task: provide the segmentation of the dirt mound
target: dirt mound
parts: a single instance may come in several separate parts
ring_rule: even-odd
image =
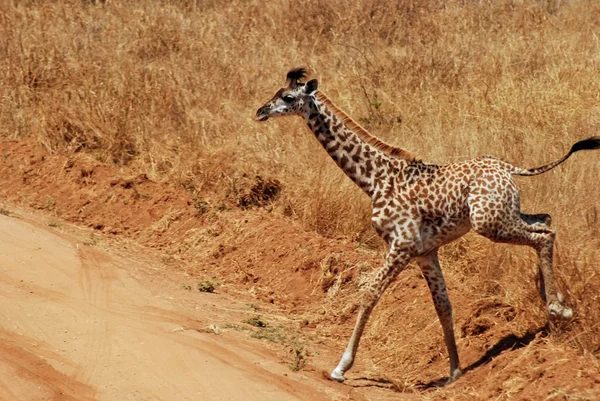
[[[238,198],[237,205],[242,209],[248,209],[254,207],[263,207],[273,202],[277,197],[281,191],[281,184],[278,180],[270,179],[265,180],[260,176],[256,176],[254,181],[251,185],[249,189],[241,193]]]
[[[491,329],[498,321],[503,322],[510,322],[515,318],[516,314],[515,308],[500,301],[485,300],[487,301],[479,304],[472,314],[462,326],[461,329],[463,336],[473,336],[480,335]]]
[[[209,280],[217,291],[246,298],[253,308],[270,317],[281,316],[303,333],[307,348],[294,348],[305,370],[331,369],[345,346],[360,299],[360,289],[383,259],[382,255],[344,238],[327,238],[302,229],[294,220],[269,211],[269,201],[283,189],[279,183],[258,177],[248,180],[248,191],[239,202],[218,203],[205,196],[201,204],[192,192],[171,182],[156,182],[143,174],[125,178],[113,167],[98,163],[81,154],[68,157],[49,154],[34,144],[23,142],[0,142],[1,199],[44,210],[51,225],[58,218],[94,228],[97,238],[90,234],[90,245],[106,237],[130,239],[162,253],[162,270],[185,272],[193,280]],[[465,376],[450,387],[437,388],[447,374],[447,358],[440,327],[425,283],[417,269],[410,268],[403,272],[380,302],[366,331],[356,365],[348,375],[347,385],[361,388],[378,399],[395,398],[395,390],[417,398],[424,395],[432,399],[543,399],[555,397],[591,399],[600,394],[600,378],[596,355],[582,352],[572,345],[578,334],[571,325],[545,328],[545,315],[533,282],[520,303],[511,297],[474,294],[476,278],[452,268],[446,270],[446,279],[454,307],[457,341]],[[464,257],[465,248],[475,249],[479,242],[466,238],[447,249],[444,258]],[[276,325],[266,324],[259,338],[273,338]],[[497,283],[486,284],[497,290]]]
[[[210,200],[199,203],[198,195],[171,183],[156,183],[143,174],[132,177],[122,177],[113,169],[81,154],[75,154],[70,157],[48,154],[35,144],[18,142],[0,142],[0,151],[4,156],[0,162],[0,173],[4,178],[0,192],[5,200],[17,201],[69,221],[92,227],[100,233],[123,236],[165,252],[167,262],[191,264],[196,271],[219,276],[220,280],[253,288],[259,297],[272,303],[278,300],[293,307],[305,303],[309,297],[322,296],[329,288],[338,272],[321,272],[321,263],[333,252],[347,267],[360,262],[377,260],[377,256],[356,253],[356,246],[345,241],[329,239],[304,231],[292,220],[275,215],[264,209],[281,191],[281,185],[278,181],[257,176],[240,184],[238,195],[228,203],[214,202],[202,193],[202,199]],[[303,284],[309,282],[310,291]]]

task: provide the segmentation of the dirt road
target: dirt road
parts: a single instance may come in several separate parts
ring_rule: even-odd
[[[155,278],[147,277],[127,260],[83,244],[80,239],[51,228],[26,222],[22,219],[0,215],[0,400],[309,400],[338,398],[337,390],[305,376],[291,373],[289,368],[254,343],[235,341],[229,336],[203,333],[197,317],[215,314],[215,296],[194,294],[197,303],[194,310],[177,304],[178,294],[166,284],[164,293],[155,290],[162,285]]]

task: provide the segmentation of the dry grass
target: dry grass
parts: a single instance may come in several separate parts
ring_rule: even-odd
[[[89,2],[72,0],[63,2],[27,1],[7,2],[0,10],[0,83],[1,87],[0,136],[11,138],[34,137],[50,151],[64,153],[87,152],[101,162],[113,163],[130,173],[146,173],[153,179],[179,182],[202,200],[233,203],[245,179],[256,176],[280,181],[283,188],[274,208],[322,235],[347,237],[373,247],[381,246],[368,226],[369,200],[334,166],[298,118],[260,124],[253,122],[254,111],[283,84],[285,73],[291,66],[308,65],[320,80],[320,87],[347,113],[384,140],[400,146],[429,161],[445,163],[489,153],[528,168],[561,157],[576,140],[597,134],[600,123],[600,4],[592,1],[505,1],[493,2],[346,0],[331,2],[325,0],[256,2],[181,1]],[[596,185],[600,169],[599,153],[580,152],[565,165],[541,177],[520,179],[524,212],[552,213],[558,233],[556,267],[559,285],[569,287],[568,295],[579,315],[563,340],[593,354],[600,342],[598,289],[600,285],[600,186]],[[497,245],[472,236],[448,247],[442,254],[449,279],[465,282],[480,299],[497,296],[537,320],[544,319],[533,290],[534,258],[529,250]]]

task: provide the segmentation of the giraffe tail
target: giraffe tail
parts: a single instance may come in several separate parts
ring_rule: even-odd
[[[524,176],[533,176],[541,174],[546,172],[550,170],[559,165],[565,161],[574,153],[581,150],[587,150],[600,149],[600,136],[594,136],[578,142],[573,145],[568,153],[560,159],[545,165],[538,167],[530,169],[526,169],[515,167],[511,174],[515,175]]]

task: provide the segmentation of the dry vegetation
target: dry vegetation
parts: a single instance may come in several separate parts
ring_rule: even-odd
[[[328,238],[342,237],[380,253],[383,248],[368,225],[369,201],[337,168],[298,119],[281,119],[262,124],[253,122],[254,111],[283,84],[286,71],[293,66],[308,65],[320,81],[320,87],[343,109],[373,133],[432,162],[445,163],[490,153],[524,167],[534,167],[562,156],[575,141],[598,133],[600,122],[600,3],[592,1],[385,1],[381,0],[303,1],[195,1],[92,2],[6,1],[0,11],[0,136],[13,139],[33,138],[53,153],[69,155],[85,153],[130,175],[145,173],[153,180],[174,182],[194,195],[199,212],[223,204],[237,206],[256,175],[278,187],[272,211]],[[554,342],[575,348],[595,363],[600,343],[600,261],[600,154],[582,151],[556,170],[539,177],[520,179],[524,212],[552,214],[558,234],[555,262],[559,284],[568,288],[568,298],[579,315]],[[493,244],[470,235],[447,248],[442,255],[448,280],[469,291],[470,302],[462,305],[473,313],[487,303],[513,308],[512,327],[521,333],[546,319],[534,287],[534,256],[530,250]],[[377,329],[404,322],[390,300],[384,302],[365,339],[385,353],[401,338],[396,332],[383,339]],[[378,361],[379,366],[415,371],[421,365],[408,359]],[[439,328],[433,335],[423,339],[429,343],[441,338]]]

